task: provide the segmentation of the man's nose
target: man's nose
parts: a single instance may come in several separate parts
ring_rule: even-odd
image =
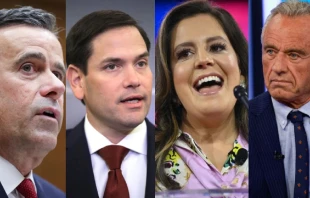
[[[271,69],[273,69],[271,70],[278,74],[285,73],[287,70],[287,61],[285,56],[287,56],[283,53],[278,53],[274,60],[273,64]]]
[[[60,79],[51,71],[47,71],[43,78],[42,89],[41,87],[40,94],[44,97],[48,97],[54,100],[58,100],[64,94],[65,90],[65,86],[61,79]]]
[[[140,84],[139,74],[137,70],[136,66],[130,66],[126,68],[124,77],[124,87],[131,87],[135,88],[141,85]]]

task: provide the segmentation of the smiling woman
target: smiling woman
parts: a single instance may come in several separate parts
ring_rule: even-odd
[[[243,105],[236,101],[233,92],[234,87],[240,84],[247,85],[247,44],[245,38],[231,15],[223,9],[211,5],[206,1],[190,1],[177,6],[170,11],[164,19],[159,32],[156,48],[156,110],[157,114],[156,125],[156,187],[157,191],[179,189],[248,188],[248,161],[242,155],[247,157],[248,144],[247,111]]]

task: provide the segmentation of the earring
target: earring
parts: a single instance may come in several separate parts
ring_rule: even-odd
[[[242,82],[241,81],[240,86],[246,89],[246,86],[244,82]]]

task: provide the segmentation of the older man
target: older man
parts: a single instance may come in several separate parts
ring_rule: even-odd
[[[273,9],[266,22],[262,32],[263,68],[265,83],[268,91],[250,101],[249,119],[250,143],[250,197],[272,197],[276,198],[281,197],[309,197],[309,160],[310,126],[310,53],[310,28],[309,24],[310,18],[310,4],[294,1],[288,1],[280,4]]]
[[[55,21],[55,16],[40,9],[35,9],[31,7],[22,7],[8,10],[4,9],[0,10],[0,121],[0,170],[1,168],[0,180],[5,193],[0,194],[0,197],[19,198],[17,197],[33,198],[48,197],[52,198],[65,197],[64,193],[59,190],[38,176],[31,171],[40,164],[44,158],[51,150],[55,148],[57,141],[57,136],[61,128],[63,115],[63,102],[65,71],[62,48],[57,38],[57,31]]]

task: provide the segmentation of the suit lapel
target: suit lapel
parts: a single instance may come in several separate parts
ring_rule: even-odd
[[[252,106],[251,112],[253,112],[258,117],[252,117],[249,121],[255,123],[251,129],[254,131],[250,131],[251,140],[255,143],[255,149],[257,149],[258,156],[261,167],[265,175],[266,181],[271,193],[272,197],[287,197],[286,183],[285,176],[284,165],[283,160],[278,160],[274,158],[274,152],[276,151],[280,153],[281,149],[278,132],[277,124],[275,114],[270,95],[267,92],[263,97],[261,101],[256,103],[258,106]],[[254,118],[256,120],[250,120]]]
[[[147,173],[146,184],[145,197],[154,197],[155,195],[155,128],[153,124],[151,124],[146,118],[147,130]]]
[[[34,179],[37,192],[37,194],[38,198],[45,198],[47,196],[49,195],[44,194],[44,191],[42,185],[38,180],[35,175],[33,175]]]
[[[67,197],[82,198],[88,197],[91,198],[97,198],[98,194],[93,173],[90,155],[86,138],[84,130],[84,118],[74,129],[70,130],[67,136]]]
[[[4,189],[0,181],[0,197],[3,198],[8,198]]]
[[[44,190],[44,186],[42,185],[44,185],[42,181],[42,178],[40,182],[40,178],[35,174],[33,174],[33,177],[34,179],[37,192],[37,197],[40,198],[53,198],[53,195],[50,194]]]
[[[92,167],[91,160],[88,147],[84,129],[84,118],[75,128],[67,132],[67,197],[70,198],[98,198],[98,195],[94,177]],[[147,129],[147,175],[146,182],[145,197],[155,197],[155,137],[154,133],[155,129],[154,125],[152,124],[146,119]]]

